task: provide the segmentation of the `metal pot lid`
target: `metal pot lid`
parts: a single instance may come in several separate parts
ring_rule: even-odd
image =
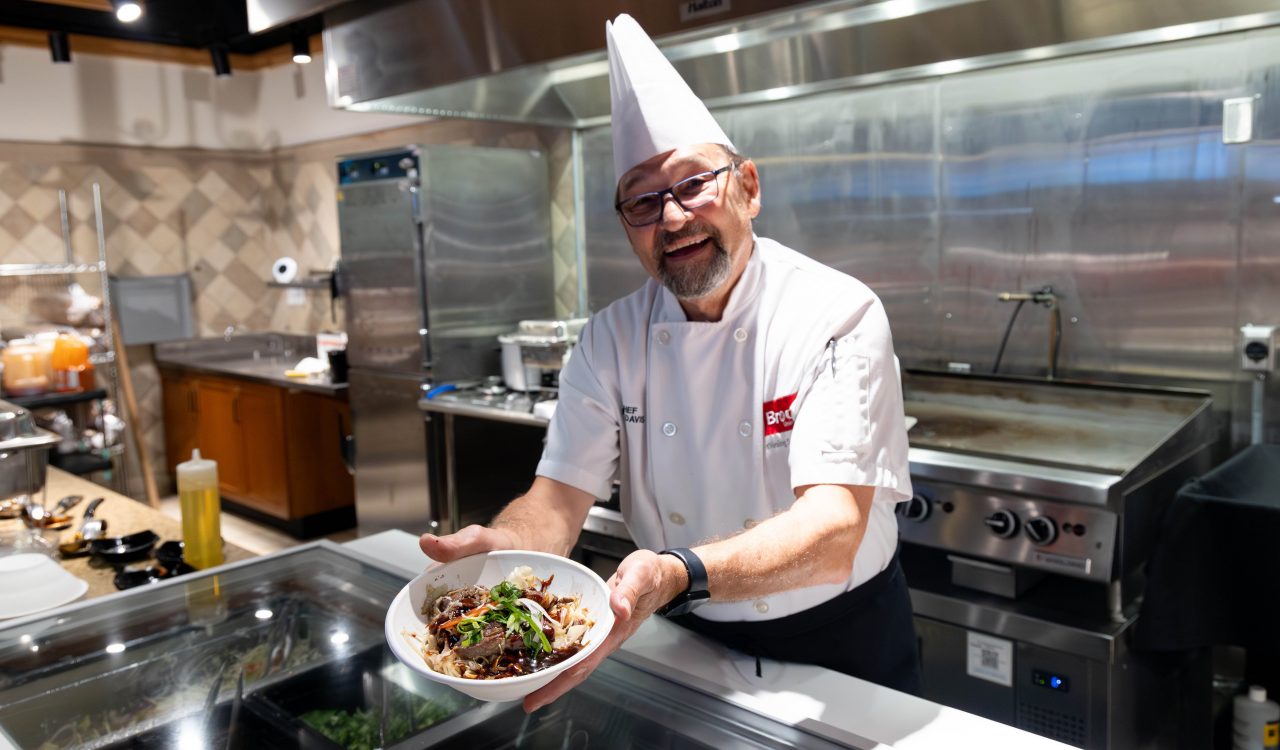
[[[58,442],[59,438],[48,431],[38,428],[28,410],[6,401],[0,400],[0,451],[12,450],[40,446]]]

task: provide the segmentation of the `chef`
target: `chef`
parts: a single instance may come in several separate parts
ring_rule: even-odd
[[[525,699],[527,711],[550,702],[580,682],[654,613],[755,656],[816,664],[905,691],[919,691],[918,659],[908,593],[898,561],[894,504],[911,497],[900,379],[884,308],[867,286],[751,231],[763,199],[756,165],[738,153],[710,113],[634,20],[623,14],[607,26],[617,210],[621,226],[650,281],[591,317],[561,378],[559,402],[533,486],[485,527],[469,526],[449,536],[423,535],[420,546],[429,557],[445,561],[494,549],[533,549],[568,555],[595,499],[609,496],[613,477],[621,478],[621,511],[638,546],[609,581],[616,624],[608,639],[586,660]]]

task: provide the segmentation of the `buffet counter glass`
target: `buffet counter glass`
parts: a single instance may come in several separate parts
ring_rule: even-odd
[[[539,748],[634,747],[671,748],[769,747],[840,747],[828,740],[611,658],[569,696],[529,716],[515,703],[481,703],[419,677],[393,659],[382,638],[385,609],[408,579],[403,573],[326,541],[316,543],[8,623],[0,627],[0,747],[41,748],[197,747],[350,748],[396,747]]]

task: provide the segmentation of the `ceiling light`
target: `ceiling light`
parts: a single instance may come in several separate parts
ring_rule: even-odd
[[[118,20],[123,23],[131,23],[138,20],[143,14],[142,5],[136,0],[110,0]]]
[[[48,41],[50,49],[52,61],[56,63],[71,63],[71,54],[68,35],[65,31],[52,31],[48,33]]]
[[[311,62],[312,58],[310,52],[309,40],[307,36],[300,34],[293,39],[292,43],[293,53],[292,58],[295,63],[303,64]]]
[[[225,46],[219,45],[210,48],[210,53],[214,72],[217,77],[227,77],[231,75],[231,66],[227,49]]]

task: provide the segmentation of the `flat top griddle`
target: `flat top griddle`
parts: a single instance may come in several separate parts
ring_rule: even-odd
[[[912,447],[968,454],[1013,461],[1119,475],[1133,471],[1162,446],[1172,440],[1198,414],[1209,406],[1210,398],[1205,393],[1112,385],[914,372],[903,373],[905,413],[919,421],[908,434]]]

